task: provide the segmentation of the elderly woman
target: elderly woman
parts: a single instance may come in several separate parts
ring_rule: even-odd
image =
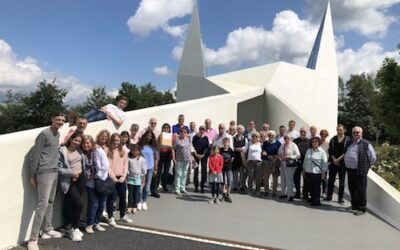
[[[321,129],[320,132],[320,147],[323,149],[327,156],[329,155],[329,139],[328,141],[329,134],[327,130],[325,129]],[[321,186],[323,195],[326,197],[327,193],[327,172],[324,172],[321,177]]]
[[[272,187],[272,194],[275,198],[276,194],[278,181],[279,172],[279,168],[278,153],[281,143],[276,140],[276,133],[274,130],[270,130],[267,134],[268,139],[263,143],[262,148],[262,160],[263,178],[265,186],[265,195],[268,196],[269,192],[269,180],[271,174],[273,178]]]
[[[238,125],[236,130],[237,132],[235,136],[233,137],[234,161],[232,162],[233,178],[233,191],[237,191],[239,185],[241,193],[245,191],[245,180],[247,176],[247,172],[245,167],[243,163],[244,163],[244,154],[246,146],[247,142],[248,143],[247,139],[243,134],[245,130],[244,126],[242,125]],[[240,174],[240,180],[239,177],[239,172]]]
[[[251,193],[253,188],[253,183],[255,179],[255,174],[258,169],[261,165],[261,156],[262,150],[260,140],[260,134],[257,132],[255,132],[251,134],[251,139],[250,143],[246,146],[246,165],[248,173],[248,187],[249,193]],[[256,192],[259,192],[260,188],[260,183],[256,181]],[[258,195],[258,193],[255,194]]]
[[[278,156],[280,161],[281,177],[281,194],[278,198],[288,198],[289,202],[294,200],[293,188],[294,184],[294,175],[297,165],[297,160],[300,159],[300,153],[298,148],[296,144],[292,142],[289,135],[285,134],[283,138],[284,138],[284,143],[280,147],[278,152]]]
[[[320,146],[320,140],[317,136],[311,139],[311,148],[307,150],[304,161],[303,166],[306,176],[307,185],[311,194],[311,206],[317,206],[321,205],[320,200],[320,192],[321,192],[320,188],[321,178],[322,174],[326,172],[328,167],[327,156],[324,150]]]
[[[105,228],[100,225],[100,218],[103,212],[104,208],[104,204],[107,196],[104,194],[100,194],[96,192],[95,185],[95,179],[100,179],[104,181],[108,178],[109,162],[106,154],[104,150],[100,147],[96,145],[92,137],[88,135],[83,137],[82,143],[82,147],[84,155],[85,169],[86,188],[87,194],[87,208],[86,221],[87,225],[85,229],[86,233],[94,233],[94,230],[99,231],[105,231]]]
[[[130,144],[134,144],[133,145],[138,143],[139,139],[139,125],[135,123],[134,122],[131,126],[130,131]]]
[[[175,165],[176,172],[175,177],[175,194],[179,195],[187,193],[185,187],[186,182],[187,170],[189,164],[191,153],[191,143],[189,138],[187,135],[187,130],[183,127],[179,129],[179,134],[174,143],[173,148],[175,153],[173,155],[173,161]]]
[[[69,138],[64,146],[60,147],[59,152],[59,170],[58,168],[59,176],[59,183],[62,191],[65,195],[64,199],[63,208],[65,226],[70,228],[69,236],[72,241],[82,241],[83,232],[80,232],[79,227],[80,215],[83,208],[83,196],[85,183],[83,175],[84,163],[84,155],[79,151],[83,135],[80,131],[76,131]]]

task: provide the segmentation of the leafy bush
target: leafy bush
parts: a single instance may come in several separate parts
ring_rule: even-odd
[[[372,168],[373,170],[398,190],[400,191],[400,146],[396,145],[390,145],[386,143],[379,146],[374,146],[377,154],[377,161]]]

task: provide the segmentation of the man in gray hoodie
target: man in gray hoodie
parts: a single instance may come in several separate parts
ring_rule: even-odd
[[[58,131],[63,125],[65,121],[65,115],[62,113],[56,113],[52,115],[50,127],[43,130],[37,137],[35,141],[35,144],[31,152],[30,175],[30,182],[33,187],[37,189],[38,198],[35,210],[35,215],[32,227],[30,238],[28,245],[28,249],[38,249],[38,240],[39,232],[43,224],[42,239],[58,238],[63,237],[61,233],[54,230],[51,224],[53,208],[53,204],[56,193],[58,177],[58,157],[59,139],[60,135]]]

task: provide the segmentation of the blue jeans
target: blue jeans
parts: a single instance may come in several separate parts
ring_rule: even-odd
[[[87,225],[91,225],[95,226],[95,225],[99,224],[102,213],[103,213],[105,200],[107,196],[105,195],[98,195],[95,189],[94,188],[86,187],[88,201],[87,208],[87,216],[86,214],[87,220]]]
[[[90,111],[85,115],[88,121],[89,122],[93,122],[103,120],[107,118],[106,114],[99,109],[95,108],[97,109],[93,109]]]
[[[146,202],[148,197],[148,195],[150,191],[151,179],[152,181],[153,173],[154,169],[147,169],[147,173],[145,178],[145,182],[143,187],[141,195],[142,199],[142,202]]]

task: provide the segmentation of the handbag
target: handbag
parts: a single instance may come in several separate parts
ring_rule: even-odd
[[[297,167],[298,165],[298,161],[296,160],[291,161],[293,162],[287,161],[286,167]]]
[[[113,193],[115,189],[115,185],[111,178],[109,176],[104,180],[100,179],[96,179],[94,180],[95,184],[95,189],[98,195],[109,195]]]

